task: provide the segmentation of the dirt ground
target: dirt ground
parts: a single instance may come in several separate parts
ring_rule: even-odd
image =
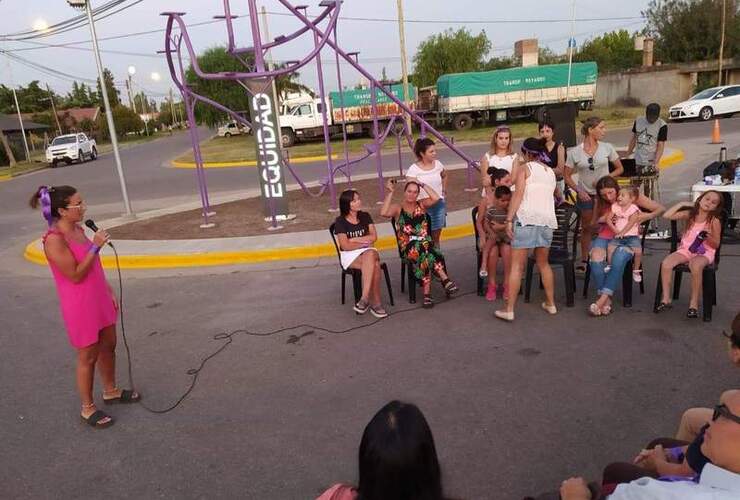
[[[206,230],[199,227],[203,221],[200,209],[183,212],[135,222],[110,229],[111,236],[116,239],[150,240],[171,239],[195,239],[252,236],[276,233],[267,230],[270,224],[264,221],[261,198],[251,198],[213,206],[217,214],[210,219],[217,226]],[[288,192],[290,211],[297,214],[296,219],[282,223],[285,227],[278,232],[296,232],[326,229],[338,214],[327,212],[330,205],[328,194],[318,197],[311,197],[300,190]],[[472,208],[479,199],[481,191],[469,192],[464,190],[466,183],[466,169],[450,171],[447,202],[449,211]],[[377,224],[384,220],[379,215],[380,206],[375,203],[379,196],[377,178],[353,182],[352,187],[360,192],[363,198],[364,210],[369,211]],[[400,202],[400,189],[396,188],[393,201]],[[337,184],[337,194],[347,187],[346,183]],[[474,184],[479,187],[478,175],[475,171]]]

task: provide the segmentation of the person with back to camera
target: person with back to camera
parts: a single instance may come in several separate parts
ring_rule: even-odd
[[[417,161],[408,168],[405,174],[407,182],[417,180],[421,184],[429,186],[436,192],[439,197],[437,201],[426,208],[431,220],[431,234],[435,246],[439,249],[442,229],[446,226],[446,201],[448,177],[443,165],[437,158],[435,142],[428,138],[422,138],[415,140],[414,151]],[[430,195],[422,190],[419,194],[419,200],[427,199]]]
[[[357,487],[344,484],[336,484],[320,495],[316,500],[444,500],[440,468],[432,432],[422,412],[415,405],[398,401],[391,401],[378,411],[364,429],[359,449],[359,479]]]
[[[357,314],[364,314],[369,310],[377,318],[386,318],[388,314],[381,304],[381,269],[378,251],[372,246],[377,239],[377,232],[371,214],[361,211],[362,203],[359,193],[352,188],[341,193],[339,200],[340,215],[335,219],[334,232],[339,240],[341,265],[345,269],[354,268],[362,271],[362,294],[360,300],[352,307]]]
[[[493,190],[487,189],[486,197],[482,198],[479,204],[476,222],[479,238],[479,245],[481,253],[481,263],[479,275],[482,279],[488,277],[488,285],[485,297],[490,301],[496,300],[497,295],[496,270],[498,259],[502,258],[504,273],[503,296],[505,301],[508,295],[507,290],[507,281],[511,265],[511,241],[506,232],[506,220],[508,213],[508,208],[512,195],[511,190],[506,186],[500,185]]]
[[[414,181],[407,181],[404,187],[403,200],[400,204],[392,203],[393,192],[397,182],[393,179],[388,179],[386,186],[386,196],[380,212],[381,216],[396,219],[397,238],[404,259],[414,264],[415,278],[421,282],[424,296],[423,303],[423,308],[431,308],[435,305],[431,295],[431,282],[433,273],[439,277],[447,295],[452,295],[458,292],[459,288],[448,276],[444,258],[439,248],[434,245],[431,237],[426,215],[426,209],[436,203],[438,199],[438,194],[431,186]],[[419,193],[423,189],[429,196],[419,200]]]
[[[503,320],[514,321],[514,308],[521,284],[522,275],[530,248],[534,250],[534,254],[547,299],[540,306],[548,313],[553,315],[558,312],[554,302],[554,276],[548,260],[554,229],[558,227],[553,197],[556,186],[556,179],[553,170],[542,163],[541,159],[546,153],[543,139],[529,138],[524,141],[522,148],[523,163],[515,172],[515,190],[508,209],[507,223],[507,233],[512,240],[512,261],[508,284],[508,297],[505,309],[495,311],[495,316]]]
[[[611,144],[603,141],[606,131],[606,126],[603,120],[597,117],[590,117],[583,122],[581,132],[584,138],[582,143],[568,149],[564,173],[564,178],[566,185],[577,193],[577,206],[581,214],[581,263],[576,266],[576,271],[580,273],[585,272],[588,262],[587,258],[590,248],[592,236],[592,223],[594,200],[596,193],[596,182],[601,178],[608,175],[615,178],[621,175],[624,170],[616,150]],[[614,163],[614,171],[609,173],[609,162]],[[578,176],[576,181],[574,174]]]
[[[132,390],[121,390],[116,385],[115,363],[117,303],[115,296],[106,279],[99,256],[99,251],[109,240],[109,234],[103,230],[96,231],[92,242],[88,240],[79,224],[84,220],[86,206],[79,192],[72,186],[42,186],[31,196],[30,205],[34,209],[40,206],[49,227],[42,239],[45,256],[55,281],[63,318],[70,343],[77,350],[76,383],[82,404],[81,417],[84,422],[97,429],[108,427],[114,423],[113,419],[95,406],[93,395],[94,374],[96,366],[103,383],[103,400],[105,404],[138,402],[142,397]]]
[[[664,217],[669,220],[682,220],[687,222],[686,229],[682,237],[677,251],[667,256],[661,263],[662,296],[660,304],[656,307],[655,312],[659,313],[672,307],[671,298],[671,285],[673,270],[677,265],[687,263],[689,267],[691,276],[691,292],[689,306],[686,316],[691,319],[698,318],[699,296],[702,289],[703,268],[713,263],[716,250],[720,243],[721,229],[721,219],[723,211],[724,199],[719,192],[712,190],[703,193],[694,203],[688,202],[680,202],[666,211]],[[688,206],[689,210],[680,210]]]

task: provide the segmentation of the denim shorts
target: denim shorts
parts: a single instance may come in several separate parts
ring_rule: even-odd
[[[604,238],[600,237],[597,237],[592,240],[591,248],[598,248],[606,250],[611,240],[609,239]]]
[[[427,208],[426,211],[429,216],[431,220],[431,226],[430,230],[434,231],[436,230],[440,230],[446,226],[446,202],[444,199],[440,199],[432,206]]]
[[[609,241],[609,246],[623,246],[633,248],[641,248],[641,240],[639,236],[627,236],[622,238],[615,238]]]
[[[513,227],[514,237],[511,244],[512,248],[526,249],[533,248],[550,247],[553,236],[553,229],[546,226],[531,225],[523,226],[517,220]]]
[[[580,210],[593,210],[594,206],[594,202],[593,197],[596,195],[589,195],[591,196],[591,200],[587,201],[583,201],[579,199],[578,199],[576,203],[576,207]]]

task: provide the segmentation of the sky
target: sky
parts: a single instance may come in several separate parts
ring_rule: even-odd
[[[458,29],[464,26],[475,35],[484,29],[493,46],[490,56],[512,55],[515,40],[538,37],[541,46],[546,46],[558,53],[565,53],[571,29],[572,0],[454,0],[403,0],[407,53],[411,72],[413,55],[422,40],[449,28]],[[23,42],[2,40],[3,36],[31,29],[39,19],[51,26],[79,14],[63,0],[0,0],[0,48],[30,61],[79,78],[95,79],[97,74],[87,25],[70,32]],[[400,55],[396,0],[344,0],[338,25],[339,45],[346,51],[360,51],[360,63],[379,79],[384,67],[389,78],[400,78]],[[134,85],[159,101],[173,87],[164,56],[155,52],[164,48],[163,32],[100,41],[103,64],[112,71],[118,84],[126,79],[128,66],[136,66]],[[184,19],[187,24],[214,20],[212,16],[223,15],[223,0],[129,0],[123,4],[131,7],[96,23],[98,38],[164,29],[166,19],[159,14],[168,11],[186,12]],[[634,31],[642,29],[641,11],[647,7],[649,0],[581,0],[575,2],[576,20],[574,31],[577,45],[604,32],[622,28]],[[17,86],[36,80],[49,84],[57,93],[66,94],[72,86],[71,78],[51,76],[13,60],[2,54],[0,58],[0,83]],[[270,37],[293,32],[302,25],[276,0],[257,0],[257,5],[266,7]],[[226,43],[226,30],[222,20],[188,29],[196,51]],[[304,36],[272,51],[276,61],[301,59],[313,46],[312,38]],[[328,91],[337,88],[333,52],[323,51],[324,77]],[[235,20],[238,46],[251,46],[251,33],[247,16]],[[315,64],[309,64],[300,71],[300,80],[310,87],[317,88],[317,70]],[[344,86],[357,84],[362,79],[350,66],[341,63]],[[231,0],[232,14],[247,15],[247,0]],[[296,2],[292,4],[307,4],[309,17],[321,12],[318,2]],[[75,42],[74,48],[38,46],[38,44],[65,44]],[[92,0],[94,8],[104,4],[110,0]],[[151,77],[154,71],[162,78],[155,82]]]

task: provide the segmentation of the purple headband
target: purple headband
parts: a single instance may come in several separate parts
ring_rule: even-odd
[[[548,155],[544,152],[540,151],[532,150],[523,146],[522,145],[521,150],[521,151],[526,154],[530,154],[536,157],[537,160],[540,161],[547,162],[549,159],[549,155]]]
[[[51,226],[53,222],[53,217],[51,213],[51,208],[50,187],[42,187],[39,192],[42,210],[42,213],[47,222],[48,226]]]

